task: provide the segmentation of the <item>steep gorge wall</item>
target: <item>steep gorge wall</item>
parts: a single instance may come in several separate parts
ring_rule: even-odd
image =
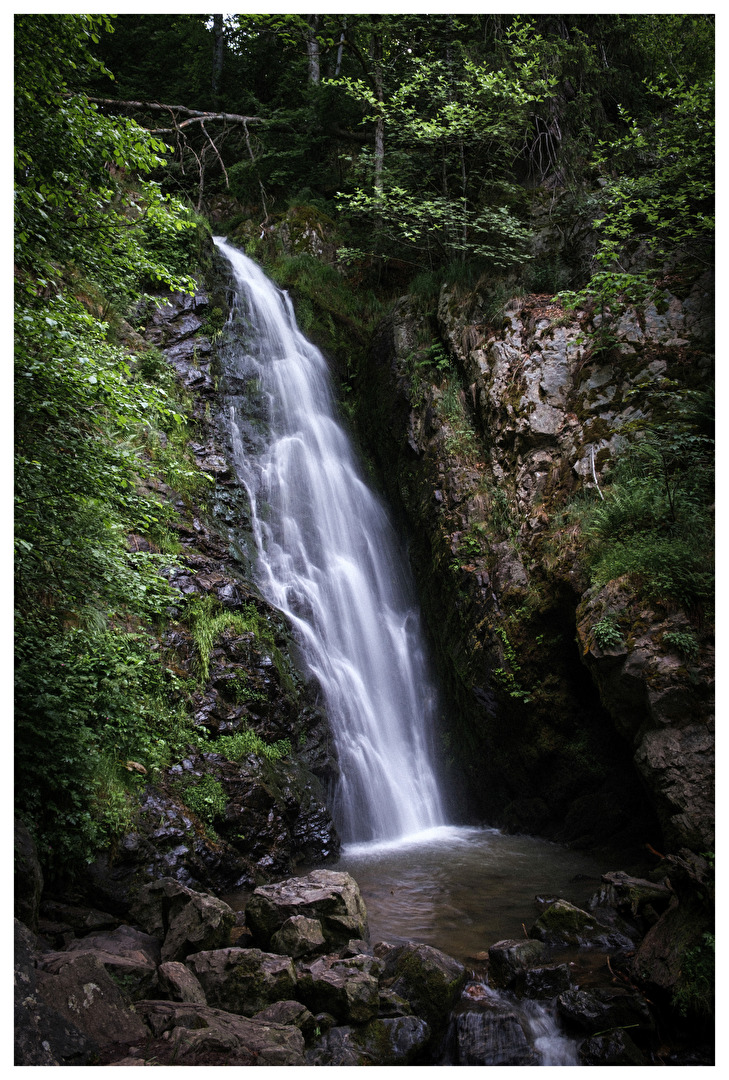
[[[513,301],[495,326],[488,292],[442,288],[436,311],[412,297],[401,300],[379,330],[361,388],[361,419],[391,495],[403,508],[412,539],[411,548],[442,675],[455,706],[444,742],[469,809],[495,823],[593,847],[688,846],[700,851],[712,848],[713,648],[703,633],[698,656],[689,662],[667,647],[665,632],[687,630],[687,617],[678,610],[639,602],[623,581],[590,590],[578,531],[562,514],[567,500],[605,483],[605,470],[630,437],[631,426],[650,416],[650,391],[664,377],[699,388],[712,378],[712,282],[708,274],[679,296],[665,290],[657,303],[622,313],[610,352],[591,353],[588,338],[601,319],[584,311],[572,317],[541,295]],[[600,649],[593,629],[607,611],[619,615],[623,645]]]

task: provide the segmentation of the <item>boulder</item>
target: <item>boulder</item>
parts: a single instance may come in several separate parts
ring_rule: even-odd
[[[297,989],[296,975],[290,957],[267,953],[255,948],[245,949],[232,947],[222,949],[198,952],[187,957],[187,965],[201,984],[208,1002],[212,1007],[243,1015],[250,1016],[276,1001],[295,998]]]
[[[581,1066],[642,1066],[647,1064],[641,1051],[627,1032],[618,1029],[602,1035],[597,1035],[584,1040],[579,1047],[579,1060]]]
[[[111,913],[98,910],[94,907],[67,903],[49,898],[44,898],[41,903],[37,931],[57,949],[65,948],[75,937],[80,937],[99,930],[113,930],[119,925],[119,918]]]
[[[523,1028],[516,1014],[508,1009],[489,1009],[470,1010],[461,1013],[455,1018],[451,1038],[453,1048],[454,1064],[470,1066],[525,1066],[537,1064],[530,1048]]]
[[[532,939],[509,939],[496,943],[488,949],[489,965],[489,980],[492,985],[499,987],[508,987],[515,981],[517,974],[534,965],[541,960],[546,950],[546,946],[540,941]]]
[[[713,935],[714,927],[711,915],[703,903],[688,898],[682,902],[674,896],[669,907],[647,934],[639,946],[632,961],[631,976],[637,982],[648,987],[649,991],[672,995],[682,986],[695,990],[701,987],[690,987],[690,973],[685,962],[688,952],[704,961],[704,970],[698,969],[694,972],[694,978],[699,975],[706,983],[701,994],[709,1004],[713,997],[713,949],[706,946],[705,935]]]
[[[59,965],[56,972],[38,971],[38,997],[84,1034],[93,1043],[100,1048],[118,1044],[127,1045],[147,1038],[149,1033],[145,1024],[130,1007],[129,1000],[103,965],[94,955],[69,953],[65,962]]]
[[[15,953],[14,962],[15,990],[14,1013],[14,1066],[35,1066],[86,1065],[98,1049],[95,1043],[70,1019],[45,1002],[38,994],[36,963],[38,955],[36,939],[29,929],[16,918],[15,923]]]
[[[377,977],[363,970],[350,960],[335,960],[331,957],[323,957],[312,962],[298,965],[298,996],[312,1012],[326,1011],[335,1016],[337,1020],[349,1023],[362,1024],[377,1016],[379,1004],[379,989]],[[376,963],[372,958],[364,958]]]
[[[171,879],[165,879],[144,886],[139,892],[130,912],[131,916],[148,932],[163,941],[161,952],[161,960],[182,960],[191,952],[221,948],[228,943],[235,920],[235,914],[229,906],[214,896],[195,892]]]
[[[163,1047],[165,1038],[170,1060],[163,1063],[191,1065],[199,1064],[288,1066],[304,1064],[304,1037],[294,1025],[282,1025],[236,1015],[201,1004],[157,1001],[144,1001],[136,1006]]]
[[[72,956],[91,956],[106,969],[126,991],[132,999],[148,997],[157,989],[157,970],[160,960],[160,945],[156,938],[128,926],[122,926],[113,931],[102,931],[71,941],[65,950],[44,954],[41,963],[44,970],[56,975]]]
[[[333,1066],[342,1067],[366,1065],[373,1064],[364,1050],[355,1039],[355,1030],[349,1026],[333,1026],[324,1032],[306,1053],[306,1064],[310,1066]]]
[[[292,1000],[276,1001],[255,1014],[253,1018],[262,1022],[296,1026],[302,1033],[306,1042],[310,1042],[315,1036],[319,1027],[317,1020],[305,1006],[298,1001]]]
[[[573,989],[560,994],[557,1000],[560,1016],[573,1028],[592,1034],[602,1034],[614,1028],[630,1028],[634,1036],[636,1032],[653,1033],[655,1025],[650,1008],[645,999],[638,993],[618,987],[597,987],[590,989]]]
[[[422,1054],[429,1041],[430,1034],[427,1023],[413,1016],[387,1019],[376,1019],[361,1027],[340,1026],[332,1028],[320,1037],[306,1056],[307,1064],[333,1066],[370,1065],[380,1066],[413,1064]]]
[[[384,957],[382,985],[408,1001],[415,1015],[423,1018],[428,1024],[433,1036],[440,1035],[446,1026],[448,1015],[466,982],[466,970],[457,960],[430,946],[410,942],[389,950]]]
[[[633,945],[632,939],[619,929],[604,925],[597,920],[594,914],[589,913],[560,898],[547,907],[529,930],[529,936],[550,944],[566,944],[579,947],[629,948]]]
[[[304,877],[287,879],[279,883],[257,887],[246,907],[246,918],[255,938],[264,948],[268,948],[272,937],[290,917],[300,915],[319,921],[327,946],[336,948],[347,944],[351,938],[369,938],[366,910],[357,884],[349,874],[327,870],[317,870]]]
[[[177,961],[166,961],[160,965],[158,973],[160,988],[170,1000],[187,1003],[207,1004],[204,991],[197,978],[185,965]]]
[[[291,916],[271,938],[270,947],[273,952],[281,953],[296,959],[308,954],[322,951],[325,947],[325,941],[320,921],[302,916]]]
[[[564,963],[556,965],[533,968],[518,972],[514,985],[514,990],[519,996],[531,999],[553,998],[572,987],[572,979],[568,964]]]

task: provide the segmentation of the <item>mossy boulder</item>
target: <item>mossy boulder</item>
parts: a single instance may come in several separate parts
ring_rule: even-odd
[[[340,1022],[359,1024],[365,1023],[377,1016],[379,1004],[379,989],[377,976],[359,968],[353,960],[337,961],[331,957],[323,957],[315,961],[299,966],[297,995],[312,1012],[329,1012]]]
[[[200,952],[187,957],[187,964],[202,986],[209,1006],[246,1016],[252,1016],[274,1002],[296,998],[297,982],[296,975],[290,958],[253,949],[231,948]]]
[[[408,1001],[415,1015],[423,1018],[428,1024],[433,1035],[443,1032],[450,1012],[464,987],[467,975],[466,970],[458,961],[437,949],[427,945],[410,942],[388,951],[384,958],[383,985]]]
[[[534,966],[543,958],[546,948],[542,941],[530,939],[509,940],[500,941],[488,949],[489,963],[489,982],[498,987],[508,987],[514,982],[518,974],[526,969]]]
[[[529,937],[550,944],[565,944],[581,947],[597,946],[612,947],[631,947],[632,943],[630,939],[614,928],[603,925],[591,914],[562,899],[558,899],[547,907],[529,930]]]

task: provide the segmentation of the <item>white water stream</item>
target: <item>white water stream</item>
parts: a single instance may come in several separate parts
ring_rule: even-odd
[[[286,614],[296,629],[306,664],[322,688],[341,772],[332,812],[344,842],[378,841],[406,836],[444,823],[444,814],[434,767],[433,738],[437,695],[428,671],[419,617],[398,539],[382,505],[365,482],[348,437],[337,418],[328,367],[320,351],[299,332],[289,298],[250,259],[218,237],[215,244],[231,263],[238,296],[228,327],[234,344],[226,350],[227,371],[247,386],[257,403],[257,423],[241,413],[231,397],[231,421],[238,474],[247,488],[258,555],[258,585],[269,601]]]

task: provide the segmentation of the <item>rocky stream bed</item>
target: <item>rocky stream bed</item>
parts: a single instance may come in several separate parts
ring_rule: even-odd
[[[654,882],[608,872],[585,911],[557,897],[541,899],[540,912],[522,939],[497,942],[466,965],[427,944],[370,942],[365,904],[351,875],[325,869],[256,888],[242,912],[236,912],[216,896],[191,889],[168,877],[139,888],[124,919],[82,904],[46,898],[40,908],[36,934],[15,919],[16,1065],[671,1065],[712,1063],[707,1031],[702,1039],[668,1018],[661,995],[681,905],[682,885],[704,875],[707,867],[674,859],[664,867],[673,877]]]

